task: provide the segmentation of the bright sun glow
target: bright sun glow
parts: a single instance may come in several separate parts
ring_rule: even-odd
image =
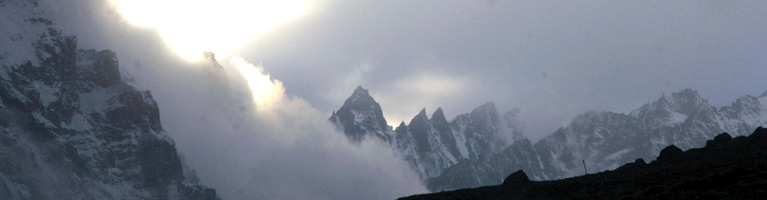
[[[251,64],[241,57],[235,56],[231,62],[236,69],[246,80],[251,91],[252,97],[257,108],[262,112],[270,112],[274,109],[285,96],[285,89],[280,81],[271,79],[270,75],[263,71],[263,67]]]
[[[115,0],[120,11],[126,19],[137,26],[152,27],[156,28],[162,36],[167,44],[182,57],[189,60],[200,59],[203,51],[212,51],[219,54],[226,54],[248,40],[253,36],[278,24],[299,17],[308,9],[308,0]]]

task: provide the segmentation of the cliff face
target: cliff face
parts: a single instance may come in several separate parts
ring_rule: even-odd
[[[162,129],[157,105],[148,91],[140,91],[122,81],[115,53],[111,51],[77,50],[77,38],[63,34],[53,22],[47,19],[45,5],[35,0],[24,1],[0,0],[0,10],[2,14],[0,47],[0,199],[217,199],[215,191],[185,177],[174,143]]]

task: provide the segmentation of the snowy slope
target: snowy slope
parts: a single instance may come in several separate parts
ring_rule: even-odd
[[[712,106],[694,90],[686,89],[669,95],[663,95],[657,100],[627,114],[607,112],[589,112],[578,116],[568,125],[545,137],[533,145],[528,145],[523,142],[516,142],[495,156],[488,162],[470,162],[460,163],[448,169],[441,175],[428,181],[429,190],[438,191],[498,184],[510,173],[520,169],[524,170],[532,179],[539,180],[559,179],[584,174],[583,161],[589,173],[614,169],[619,166],[639,158],[650,160],[658,155],[661,149],[672,144],[683,149],[702,147],[707,139],[712,139],[716,134],[727,132],[735,136],[749,134],[758,127],[767,125],[767,94],[759,97],[746,96],[738,99],[730,105],[718,109]]]
[[[77,40],[74,36],[63,35],[58,27],[45,15],[47,9],[43,3],[33,0],[0,0],[0,68],[0,199],[217,199],[215,191],[200,185],[197,181],[185,178],[184,172],[173,142],[164,131],[160,123],[157,105],[148,91],[139,91],[121,80],[115,53],[111,51],[77,50]]]
[[[497,112],[493,103],[488,103],[477,108],[470,113],[464,114],[451,121],[447,121],[442,108],[438,108],[429,118],[424,108],[407,124],[403,122],[395,129],[385,125],[386,121],[380,107],[364,88],[358,87],[339,110],[334,112],[329,120],[334,123],[340,132],[344,132],[352,141],[359,141],[367,137],[379,139],[387,143],[398,152],[401,157],[410,164],[423,181],[441,175],[443,170],[456,164],[462,160],[486,160],[506,146],[504,135],[511,135],[503,131],[514,131],[521,136],[520,128],[516,127],[515,123],[508,123]]]

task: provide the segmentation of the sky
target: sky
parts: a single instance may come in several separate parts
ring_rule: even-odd
[[[284,83],[288,94],[302,97],[328,116],[339,107],[358,85],[364,86],[381,105],[390,124],[408,121],[424,107],[430,112],[441,106],[449,119],[488,102],[494,102],[501,113],[519,107],[531,138],[536,139],[548,134],[578,114],[591,110],[628,112],[669,93],[688,88],[696,89],[715,106],[723,106],[744,95],[759,95],[767,90],[767,24],[766,3],[762,1],[622,1],[472,1],[466,0],[447,2],[428,0],[414,2],[402,0],[387,1],[317,0],[310,3],[308,10],[300,16],[256,34],[231,51],[253,62],[263,64],[267,71]],[[125,35],[126,30],[93,30],[114,26],[113,20],[121,20],[117,10],[91,3],[78,3],[61,12],[82,11],[65,14],[78,35],[85,35],[90,41],[80,41],[90,48],[125,48],[107,44],[115,34]],[[145,37],[153,37],[151,28],[144,28]],[[78,2],[91,2],[95,0],[67,0]],[[96,19],[92,15],[108,15]]]
[[[222,20],[199,20],[198,30],[227,32],[250,31],[243,39],[216,53],[223,66],[231,73],[238,58],[263,67],[259,76],[280,84],[266,84],[277,89],[278,102],[294,102],[276,106],[275,110],[293,110],[284,116],[290,124],[320,129],[316,118],[324,120],[345,101],[358,85],[363,85],[380,104],[390,125],[407,122],[424,107],[429,113],[441,106],[449,119],[488,102],[494,102],[501,113],[517,108],[527,136],[534,141],[565,125],[575,116],[590,110],[620,112],[625,113],[656,100],[664,93],[671,93],[687,88],[695,89],[714,106],[724,106],[744,95],[757,96],[767,91],[767,22],[767,1],[553,1],[491,0],[423,1],[313,0],[300,13],[278,23],[264,23],[258,20],[263,9],[240,5],[234,18]],[[58,24],[79,37],[80,48],[111,49],[117,52],[124,75],[140,88],[151,90],[159,105],[164,126],[184,154],[214,156],[205,149],[221,151],[258,151],[256,147],[224,147],[228,141],[242,141],[240,137],[269,138],[271,134],[256,136],[233,135],[229,139],[211,138],[210,132],[241,132],[245,131],[291,133],[302,131],[268,126],[274,119],[257,118],[255,125],[246,125],[245,117],[259,117],[261,112],[249,113],[232,120],[226,113],[239,113],[219,104],[221,100],[237,102],[248,91],[223,94],[226,98],[209,94],[229,88],[245,88],[245,82],[225,83],[206,74],[215,73],[199,62],[186,61],[169,46],[162,30],[156,27],[139,27],[125,19],[112,2],[99,0],[54,0]],[[314,147],[326,152],[343,152],[339,158],[364,156],[349,150],[311,146],[303,149],[290,142],[275,149],[277,155],[302,155],[297,158],[310,158]],[[205,162],[236,162],[239,155],[221,159],[201,159],[189,161],[199,168],[205,168]],[[169,9],[158,11],[164,15],[179,16],[187,6],[180,3]],[[357,169],[361,175],[374,163],[385,161],[361,159]],[[195,43],[231,37],[212,34],[184,42]],[[400,173],[395,165],[381,168],[392,174]],[[251,167],[247,169],[274,169],[281,165]],[[235,183],[222,180],[211,180],[219,185]],[[408,181],[393,177],[390,183]],[[371,143],[366,149],[381,148]],[[319,164],[331,170],[331,163]],[[336,142],[332,135],[323,140]],[[301,109],[310,114],[293,113]],[[241,29],[255,25],[262,28]],[[215,179],[216,174],[208,174],[209,179]],[[215,146],[205,141],[219,142]],[[236,190],[224,194],[238,194]]]

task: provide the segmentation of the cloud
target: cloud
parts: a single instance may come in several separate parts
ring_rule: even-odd
[[[372,95],[381,105],[388,123],[393,126],[397,126],[402,121],[409,122],[419,111],[425,107],[428,111],[434,111],[438,107],[426,107],[432,105],[439,105],[446,109],[446,112],[455,114],[463,111],[461,106],[457,105],[469,101],[475,101],[478,99],[471,99],[466,97],[471,96],[471,92],[467,92],[470,88],[474,87],[474,82],[473,77],[452,73],[443,72],[435,70],[415,70],[395,79],[389,80],[390,83],[385,85],[374,85],[371,91]],[[462,108],[470,110],[471,108]]]
[[[172,95],[163,97],[164,104],[159,105],[163,115],[163,125],[176,142],[179,149],[184,155],[188,163],[205,183],[216,188],[220,195],[227,199],[388,199],[427,191],[409,167],[385,144],[367,140],[360,144],[352,144],[327,121],[325,116],[303,99],[285,94],[281,83],[266,73],[263,67],[253,65],[241,58],[228,59],[222,70],[215,68],[206,62],[175,68],[178,72],[175,76],[161,81],[168,85],[174,84]],[[178,104],[167,104],[169,100]]]
[[[426,191],[418,179],[404,162],[399,159],[390,147],[372,140],[367,140],[360,144],[353,144],[342,134],[337,132],[321,113],[303,99],[287,96],[280,82],[272,79],[261,68],[248,63],[243,58],[233,58],[231,65],[235,68],[225,67],[228,72],[227,79],[236,79],[238,75],[247,80],[254,104],[252,119],[245,118],[238,122],[249,123],[238,130],[221,125],[215,132],[228,131],[245,135],[232,138],[219,138],[214,134],[209,133],[194,139],[201,143],[211,142],[224,144],[231,142],[235,145],[223,148],[236,153],[232,155],[219,155],[210,160],[189,159],[193,163],[215,163],[229,168],[218,168],[214,166],[206,170],[197,170],[203,180],[210,180],[224,194],[235,194],[235,198],[248,199],[260,197],[270,199],[389,199]],[[210,123],[231,123],[227,120],[217,120]],[[206,108],[204,112],[218,112]],[[221,100],[226,98],[212,97]],[[231,73],[235,69],[239,73]]]
[[[108,2],[96,0],[49,1],[61,10],[56,15],[60,23],[71,32],[78,35],[81,48],[111,49],[116,52],[125,77],[130,77],[137,87],[150,90],[160,109],[160,115],[164,129],[176,141],[176,145],[190,167],[194,169],[204,184],[214,187],[224,199],[390,199],[427,191],[412,170],[385,145],[370,141],[359,144],[352,144],[327,121],[327,117],[302,98],[284,92],[289,90],[279,81],[271,77],[263,67],[253,65],[241,58],[218,57],[223,68],[213,67],[209,61],[185,61],[164,43],[160,33],[150,28],[135,27],[123,19]]]
[[[549,134],[572,117],[588,110],[603,110],[626,112],[656,99],[664,92],[669,93],[688,87],[696,88],[715,105],[722,105],[746,94],[757,95],[763,93],[767,84],[767,73],[763,73],[767,49],[766,1],[552,1],[405,1],[315,0],[316,10],[270,31],[264,32],[237,50],[247,60],[264,62],[272,77],[280,78],[288,96],[300,96],[327,117],[331,111],[337,109],[357,85],[364,85],[379,100],[389,121],[410,119],[420,108],[443,107],[448,118],[463,113],[487,101],[494,101],[500,112],[520,108],[519,116],[533,139]],[[200,96],[187,96],[212,85],[186,86],[192,81],[181,78],[197,79],[190,70],[176,70],[189,65],[167,61],[173,55],[154,29],[131,28],[99,0],[58,1],[64,23],[80,37],[81,46],[114,49],[120,57],[120,63],[136,77],[136,82],[153,91],[161,107],[163,122],[171,134],[216,133],[220,129],[238,127],[242,130],[250,130],[249,123],[234,120],[230,123],[212,124],[208,122],[231,115],[200,111],[184,115],[185,109],[196,110],[195,105],[221,106],[207,96],[218,91],[213,89]],[[412,95],[416,88],[401,88],[405,83],[417,84],[422,73],[437,73],[433,79],[457,80],[466,88],[459,94]],[[177,145],[201,156],[216,156],[230,151],[224,143],[194,143],[180,138]],[[230,137],[235,144],[243,141],[224,131],[219,137]],[[204,153],[197,149],[213,149]]]

